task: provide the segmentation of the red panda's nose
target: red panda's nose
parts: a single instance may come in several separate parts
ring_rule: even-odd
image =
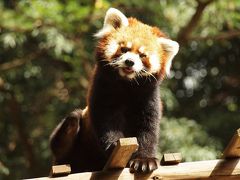
[[[130,59],[126,59],[125,61],[125,65],[129,67],[132,67],[134,65],[134,61],[133,61]]]

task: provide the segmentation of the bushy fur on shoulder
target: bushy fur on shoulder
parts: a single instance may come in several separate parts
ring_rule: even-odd
[[[94,36],[98,38],[98,43],[96,49],[96,57],[97,61],[87,98],[87,107],[83,112],[79,110],[73,112],[70,116],[66,117],[60,125],[56,128],[51,137],[51,146],[55,159],[55,164],[70,163],[74,172],[101,170],[109,157],[119,138],[130,137],[137,137],[139,144],[139,149],[131,158],[129,165],[132,171],[145,172],[150,172],[157,168],[157,163],[156,154],[158,141],[159,125],[162,110],[160,96],[159,84],[166,74],[169,74],[173,57],[177,54],[179,47],[177,42],[171,40],[162,32],[158,28],[147,25],[134,18],[128,18],[117,9],[111,8],[107,11],[105,18],[103,28]]]

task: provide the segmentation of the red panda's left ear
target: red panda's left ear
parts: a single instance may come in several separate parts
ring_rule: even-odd
[[[111,32],[113,30],[119,28],[123,26],[128,26],[128,20],[126,16],[120,11],[114,8],[110,8],[106,13],[105,17],[104,22],[103,28],[97,33],[94,36],[98,38],[100,38]]]
[[[166,74],[168,75],[170,74],[170,70],[172,62],[172,61],[174,57],[178,52],[179,48],[179,44],[177,42],[166,38],[160,37],[159,39],[158,37],[158,42],[159,42],[162,48],[165,53],[166,58],[166,62],[165,66]]]

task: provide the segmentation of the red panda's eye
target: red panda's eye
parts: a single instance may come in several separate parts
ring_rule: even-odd
[[[130,48],[126,47],[121,47],[121,52],[125,53],[131,50]]]
[[[145,58],[146,56],[146,54],[140,54],[140,56],[139,54],[140,58]]]

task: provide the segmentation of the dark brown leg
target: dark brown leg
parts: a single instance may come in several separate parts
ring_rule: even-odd
[[[71,148],[78,133],[80,129],[80,120],[82,116],[82,110],[78,109],[72,112],[60,122],[56,128],[55,128],[50,137],[50,145],[52,152],[54,156],[55,161],[61,160],[67,154]]]

